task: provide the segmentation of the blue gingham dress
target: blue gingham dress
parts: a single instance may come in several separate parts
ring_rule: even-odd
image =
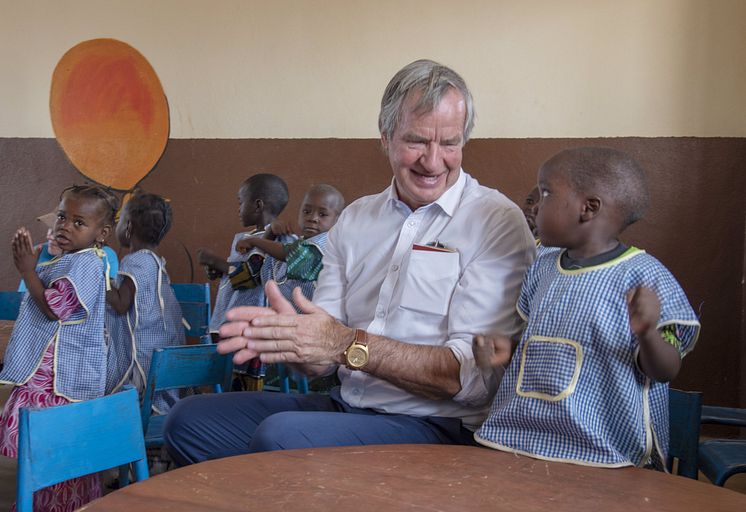
[[[668,385],[647,379],[636,364],[638,342],[630,330],[626,296],[628,290],[642,285],[655,290],[661,302],[661,315],[658,327],[675,325],[682,357],[694,347],[699,331],[699,322],[683,291],[673,276],[658,260],[636,248],[630,248],[618,258],[600,265],[577,270],[562,270],[558,262],[563,249],[543,248],[526,274],[518,304],[518,312],[527,321],[527,325],[499,388],[487,419],[475,435],[477,442],[491,447],[545,459],[595,466],[613,467],[652,464],[659,468],[666,457],[669,439],[668,412]]]
[[[37,369],[49,344],[56,340],[55,348],[54,393],[71,401],[78,401],[96,398],[104,394],[106,374],[106,346],[104,332],[105,295],[107,282],[101,251],[91,248],[68,254],[36,266],[36,272],[46,288],[59,279],[67,279],[73,286],[80,305],[65,321],[50,321],[39,308],[34,300],[27,292],[24,296],[5,355],[3,369],[0,375],[0,383],[21,385],[28,381]]]
[[[262,283],[265,283],[271,279],[277,283],[280,290],[285,298],[292,302],[292,293],[295,287],[300,287],[304,296],[310,300],[312,299],[316,286],[316,280],[293,279],[287,277],[287,270],[288,266],[287,262],[277,260],[267,254],[261,272]],[[300,243],[315,246],[323,256],[328,237],[328,233],[324,232],[304,240]],[[297,240],[297,238],[290,238],[282,241],[287,245]]]
[[[132,383],[142,393],[144,389],[151,362],[153,349],[186,344],[181,309],[171,287],[164,260],[150,250],[141,250],[123,257],[117,278],[117,287],[121,286],[124,277],[130,277],[136,288],[133,304],[124,315],[117,315],[111,307],[107,308],[107,328],[110,337],[108,358],[107,393],[116,392],[123,384]],[[178,398],[178,392],[173,390],[156,393],[153,406],[157,413],[166,413]]]
[[[264,306],[264,295],[263,288],[259,287],[237,290],[233,289],[228,276],[224,275],[220,280],[210,323],[210,333],[217,333],[220,327],[225,321],[225,313],[233,307],[240,306]],[[265,231],[257,231],[253,232],[243,232],[235,235],[231,246],[230,254],[228,260],[229,267],[247,261],[251,253],[242,254],[236,250],[236,246],[239,241],[252,237],[263,237]]]

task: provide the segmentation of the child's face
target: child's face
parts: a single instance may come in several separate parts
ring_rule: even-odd
[[[522,210],[532,233],[536,234],[536,215],[538,210],[539,200],[540,200],[538,187],[534,187],[525,199],[522,206]]]
[[[259,221],[258,214],[256,207],[256,202],[253,200],[253,196],[250,185],[245,184],[240,187],[238,198],[239,202],[239,214],[243,227],[256,225]]]
[[[540,170],[538,187],[540,198],[536,218],[537,234],[543,246],[574,248],[578,242],[578,227],[583,204],[583,198],[572,187],[564,172],[560,169],[543,166]]]
[[[127,230],[129,222],[128,204],[126,204],[120,209],[119,219],[116,228],[115,232],[117,239],[122,247],[130,247],[130,236],[128,236]]]
[[[335,224],[339,215],[337,198],[334,195],[327,193],[311,191],[305,197],[300,209],[298,221],[303,237],[308,238],[327,231]]]
[[[63,197],[58,209],[57,218],[54,227],[54,240],[64,253],[70,253],[91,247],[98,241],[103,242],[107,237],[111,228],[104,220],[104,216],[98,200],[68,194]]]

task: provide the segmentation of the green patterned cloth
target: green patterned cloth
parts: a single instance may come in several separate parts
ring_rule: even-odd
[[[287,256],[286,260],[287,266],[287,277],[290,279],[296,279],[308,281],[316,281],[323,266],[322,261],[323,254],[317,246],[302,239],[300,239],[290,244],[286,244],[285,249]]]

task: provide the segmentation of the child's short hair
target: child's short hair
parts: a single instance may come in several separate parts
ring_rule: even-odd
[[[323,183],[311,186],[306,193],[306,196],[311,193],[317,193],[332,196],[335,200],[334,207],[338,215],[345,208],[346,204],[344,197],[341,192],[332,185],[324,184]]]
[[[289,200],[289,194],[287,185],[283,179],[273,174],[265,173],[259,173],[247,178],[242,184],[242,186],[249,186],[253,197],[249,198],[250,200],[261,199],[269,213],[275,216],[279,215],[285,208]]]
[[[73,185],[63,190],[60,195],[60,201],[66,194],[71,194],[80,197],[94,199],[99,201],[99,206],[101,210],[105,223],[113,225],[115,222],[116,215],[119,209],[119,200],[109,187],[104,188],[98,185],[88,184],[84,185]]]
[[[576,191],[587,194],[594,193],[601,195],[603,199],[610,200],[618,210],[623,223],[622,230],[642,218],[648,206],[649,196],[646,177],[643,169],[633,158],[623,151],[604,147],[582,147],[562,151],[547,161],[543,167],[556,167],[563,170]]]
[[[172,217],[172,212],[170,204],[162,197],[158,195],[144,192],[137,190],[130,199],[127,204],[129,219],[132,227],[132,231],[139,239],[148,244],[158,245],[170,229]]]

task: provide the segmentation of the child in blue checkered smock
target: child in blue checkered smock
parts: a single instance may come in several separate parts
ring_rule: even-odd
[[[327,232],[336,222],[338,217],[345,205],[343,196],[337,189],[329,185],[322,184],[311,187],[304,197],[299,213],[298,222],[302,235],[301,239],[295,234],[289,223],[279,220],[273,222],[263,237],[248,238],[238,242],[237,250],[244,254],[252,254],[259,250],[265,257],[261,269],[261,288],[270,280],[276,281],[282,294],[292,302],[292,292],[297,286],[308,299],[312,298],[318,276],[323,267],[322,262],[324,248],[327,240]],[[247,363],[249,367],[248,376],[258,383],[244,386],[254,389],[262,387],[261,380],[265,375],[267,367],[256,358]]]
[[[106,347],[104,329],[105,292],[109,282],[101,248],[112,229],[118,204],[116,197],[105,189],[88,185],[71,187],[63,191],[54,226],[54,239],[62,253],[50,260],[37,265],[38,248],[34,248],[29,231],[21,227],[12,239],[13,260],[27,287],[4,358],[4,366],[0,375],[0,383],[14,385],[0,417],[0,454],[17,458],[19,408],[25,407],[45,408],[103,396],[106,376]],[[96,474],[69,480],[43,489],[34,493],[34,510],[74,510],[101,495],[100,480]]]
[[[267,253],[261,269],[261,281],[264,285],[270,280],[276,281],[283,295],[292,302],[292,292],[298,286],[307,298],[311,299],[319,273],[323,267],[322,260],[328,232],[336,222],[345,204],[342,194],[335,188],[329,185],[322,184],[311,187],[304,197],[299,213],[298,222],[302,237],[294,235],[289,224],[281,221],[274,222],[263,238],[251,238],[240,241],[237,245],[238,252],[247,253],[255,248]]]
[[[216,341],[218,337],[218,331],[225,319],[225,313],[231,308],[241,306],[263,306],[265,302],[264,292],[259,275],[265,255],[259,251],[238,252],[237,245],[240,241],[252,238],[262,238],[265,234],[265,228],[284,210],[289,198],[287,185],[281,178],[272,174],[262,173],[251,176],[242,183],[238,193],[240,219],[244,227],[254,227],[251,231],[239,233],[234,236],[228,260],[224,260],[208,249],[201,248],[198,253],[200,262],[205,268],[210,279],[221,277],[210,322],[210,331]],[[262,373],[258,360],[234,367],[239,377],[236,382],[242,382],[241,387],[245,387],[247,382],[254,382]],[[243,379],[245,375],[253,376],[253,380]]]
[[[116,392],[125,384],[131,383],[142,393],[145,388],[154,349],[170,346],[184,345],[185,339],[181,309],[171,287],[164,260],[154,252],[170,228],[172,215],[170,205],[160,196],[137,191],[122,208],[116,232],[120,245],[130,251],[121,261],[115,287],[107,293],[107,327],[109,334],[107,393]],[[165,414],[178,399],[178,390],[156,392],[153,402],[153,409],[160,414]]]
[[[605,148],[583,148],[564,151],[546,162],[539,171],[540,204],[536,221],[541,244],[537,258],[525,276],[517,308],[527,324],[511,358],[512,341],[500,335],[479,336],[474,339],[474,354],[485,379],[497,380],[493,370],[510,361],[498,389],[488,417],[474,437],[482,445],[544,459],[604,467],[637,466],[663,469],[668,449],[668,382],[678,374],[683,356],[693,349],[699,332],[699,322],[678,282],[658,260],[637,248],[624,246],[617,237],[626,227],[641,218],[649,201],[644,174],[634,159],[619,151]]]

